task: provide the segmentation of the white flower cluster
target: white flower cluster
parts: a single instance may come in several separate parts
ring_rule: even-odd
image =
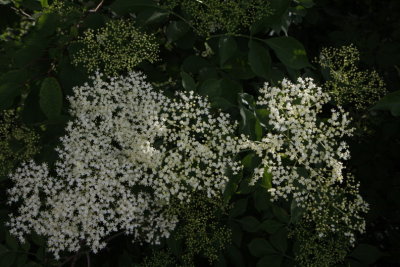
[[[140,73],[131,73],[126,77],[112,78],[108,81],[103,80],[102,75],[98,74],[93,79],[93,84],[74,88],[74,96],[70,98],[71,112],[74,118],[65,129],[67,133],[61,140],[61,147],[57,150],[59,158],[54,167],[54,171],[45,164],[38,165],[33,162],[26,163],[11,176],[16,186],[9,190],[10,204],[15,202],[20,204],[17,214],[12,215],[9,225],[13,234],[24,240],[24,235],[33,231],[48,238],[49,249],[58,257],[61,251],[77,251],[83,246],[88,246],[94,253],[105,246],[105,238],[113,233],[121,231],[131,234],[133,238],[155,243],[159,242],[160,238],[167,237],[177,224],[177,216],[168,212],[168,204],[173,200],[189,202],[194,191],[204,191],[210,198],[220,194],[228,179],[225,172],[230,168],[235,174],[240,168],[240,164],[232,159],[239,150],[238,142],[234,135],[235,124],[231,124],[227,114],[213,115],[210,111],[210,105],[207,100],[192,93],[179,92],[173,100],[154,90],[144,79]]]
[[[268,110],[267,135],[259,142],[249,141],[243,145],[255,151],[262,160],[260,168],[256,169],[254,179],[260,178],[266,171],[272,174],[272,187],[269,191],[274,199],[293,197],[298,206],[306,210],[308,218],[316,223],[317,231],[322,235],[327,232],[338,232],[338,228],[344,225],[347,230],[345,234],[353,241],[355,231],[364,231],[365,225],[361,214],[367,210],[367,205],[358,194],[358,186],[350,183],[344,179],[344,167],[342,161],[350,157],[346,142],[339,140],[352,134],[352,129],[350,129],[348,115],[340,108],[327,112],[322,109],[329,100],[329,96],[316,86],[310,78],[305,79],[299,78],[296,84],[284,79],[278,87],[272,87],[267,84],[260,90],[260,96],[257,100],[257,105]],[[320,119],[326,113],[330,113],[329,118],[325,119]]]

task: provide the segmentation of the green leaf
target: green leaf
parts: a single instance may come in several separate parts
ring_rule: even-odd
[[[137,19],[138,23],[142,26],[147,26],[149,25],[161,23],[165,21],[168,17],[169,13],[166,11],[159,9],[149,8],[147,8],[143,10],[138,14]]]
[[[260,223],[255,217],[251,216],[247,216],[243,218],[238,220],[238,221],[241,225],[244,230],[248,232],[257,232],[259,228]]]
[[[246,212],[248,200],[247,198],[243,198],[245,199],[241,199],[235,202],[233,207],[230,212],[229,216],[232,218],[238,217],[239,216]]]
[[[251,254],[256,257],[260,257],[271,254],[275,254],[276,252],[275,250],[267,240],[262,238],[255,238],[248,244],[248,248]]]
[[[3,267],[8,267],[12,266],[15,261],[17,254],[12,252],[9,252],[2,254],[0,258],[0,266]]]
[[[273,213],[278,220],[286,224],[289,223],[290,219],[290,217],[285,210],[275,205],[273,207]]]
[[[191,55],[187,57],[182,64],[181,69],[186,72],[195,73],[197,73],[203,68],[209,67],[211,65],[203,58],[198,56],[192,55]]]
[[[264,221],[260,224],[260,225],[259,229],[264,231],[270,234],[276,233],[277,231],[285,226],[283,223],[273,219],[268,219]]]
[[[94,29],[98,29],[104,26],[106,21],[105,22],[105,17],[98,13],[91,13],[93,14],[89,14],[84,20],[83,23],[83,27],[88,28]]]
[[[44,52],[45,46],[37,44],[32,44],[24,47],[19,50],[15,53],[14,59],[16,66],[20,68],[24,67],[29,64],[31,64],[41,57]]]
[[[223,199],[225,203],[228,203],[232,196],[235,194],[238,187],[239,182],[241,179],[243,175],[243,173],[241,170],[238,174],[231,176],[226,185],[225,188],[223,195]]]
[[[213,97],[214,96],[220,96],[221,92],[221,85],[220,87],[221,80],[217,79],[207,79],[209,80],[205,80],[201,85],[199,89],[199,94],[203,96]]]
[[[252,40],[250,40],[248,46],[249,44],[249,48],[248,61],[250,66],[253,72],[258,76],[262,77],[266,79],[268,78],[268,75],[271,69],[271,60],[269,52],[267,48],[265,47],[259,42]]]
[[[7,83],[0,85],[0,110],[2,109],[6,109],[12,106],[13,103],[15,98],[21,93],[21,88],[18,84],[12,83]]]
[[[60,86],[57,80],[52,77],[44,79],[41,85],[40,92],[40,106],[43,112],[49,119],[53,119],[60,115],[62,107],[62,91]]]
[[[0,244],[0,256],[3,255],[3,254],[8,252],[9,250],[2,244]]]
[[[181,21],[172,21],[168,26],[166,32],[167,37],[170,42],[176,41],[182,38],[188,32],[190,28],[189,27],[185,22]]]
[[[237,45],[237,44],[234,38],[229,36],[222,36],[219,40],[218,46],[219,50],[220,64],[221,68],[225,63],[228,60],[236,53],[238,48]]]
[[[293,223],[297,223],[301,219],[304,212],[304,209],[298,206],[296,200],[293,199],[291,203],[291,215],[290,222]]]
[[[298,3],[302,6],[306,8],[310,8],[314,6],[315,4],[313,0],[297,0]]]
[[[273,188],[272,187],[272,174],[269,172],[267,167],[265,167],[264,170],[263,176],[261,180],[261,186],[267,189]]]
[[[120,15],[128,14],[128,13],[137,11],[143,9],[143,7],[157,7],[157,3],[155,1],[151,0],[116,0],[110,5],[110,9]]]
[[[282,24],[284,14],[285,14],[289,7],[291,2],[291,0],[269,0],[270,5],[272,13],[257,21],[250,26],[251,34],[254,35],[263,31],[265,31],[273,26],[277,25]]]
[[[17,240],[7,231],[5,237],[6,244],[8,248],[11,248],[9,249],[16,251],[14,250],[18,250],[19,247],[18,244]]]
[[[241,132],[249,136],[253,139],[256,139],[255,132],[255,125],[256,119],[253,112],[251,111],[247,108],[243,106],[240,106],[240,111],[241,119],[240,124]]]
[[[187,73],[183,71],[181,71],[182,84],[183,88],[187,91],[196,91],[196,84],[193,78]]]
[[[125,249],[122,254],[118,257],[118,262],[119,266],[132,266],[133,262],[132,258],[131,257],[130,253],[128,253]]]
[[[48,5],[48,0],[39,0],[42,7],[42,8],[46,8],[50,5]]]
[[[245,267],[246,265],[241,251],[237,247],[233,245],[234,246],[230,246],[228,250],[228,254],[231,264],[235,267]]]
[[[255,208],[260,212],[268,210],[270,207],[270,201],[268,193],[265,189],[266,188],[258,187],[257,186],[257,190],[254,192],[253,196]]]
[[[236,106],[231,102],[226,99],[227,98],[221,97],[213,97],[211,100],[211,105],[213,108],[217,108],[223,110],[223,111],[232,108],[233,108]]]
[[[224,78],[220,80],[220,88],[221,86],[220,96],[230,102],[234,106],[236,106],[237,102],[238,95],[243,92],[243,89],[241,84],[234,80]]]
[[[287,234],[287,230],[284,228],[283,228],[271,235],[270,240],[271,244],[282,253],[286,253],[285,252],[287,249],[288,244],[287,241],[288,237]]]
[[[15,261],[14,265],[18,267],[25,267],[25,265],[27,262],[28,258],[27,254],[18,254],[18,256]]]
[[[300,69],[305,67],[310,66],[305,50],[303,46],[299,41],[292,37],[277,37],[271,38],[266,40],[266,42],[269,46],[275,53],[281,62],[286,66],[290,68],[296,69]]]
[[[257,263],[256,267],[280,267],[283,259],[284,258],[280,255],[272,254],[271,255],[267,255],[260,259]]]
[[[40,10],[41,8],[40,2],[37,0],[21,0],[23,1],[18,1],[21,5],[23,7],[31,10],[36,11]]]
[[[60,17],[55,13],[44,13],[44,14],[40,16],[37,22],[37,27],[39,35],[39,38],[47,38],[55,33],[59,25]]]
[[[368,244],[359,244],[350,255],[352,257],[365,264],[371,265],[376,262],[379,258],[383,256],[382,252],[376,247]]]
[[[388,94],[381,99],[372,109],[373,110],[379,110],[390,111],[393,116],[400,116],[400,90]]]
[[[243,231],[240,226],[240,225],[234,222],[230,222],[230,227],[232,231],[232,239],[233,243],[239,247],[241,246],[241,244],[243,236]]]

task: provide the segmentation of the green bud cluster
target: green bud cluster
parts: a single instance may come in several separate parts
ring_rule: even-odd
[[[272,10],[268,1],[264,0],[202,0],[161,0],[160,4],[165,7],[170,9],[179,8],[186,14],[190,15],[192,25],[200,35],[208,35],[211,33],[219,31],[230,33],[235,33],[244,28],[248,28],[251,24],[260,19],[271,14]]]
[[[221,199],[217,198],[209,198],[205,195],[200,194],[196,194],[189,203],[171,205],[170,210],[173,213],[178,213],[180,218],[180,222],[171,238],[184,245],[182,255],[178,258],[173,256],[171,251],[163,252],[158,251],[151,257],[146,259],[144,266],[148,267],[165,266],[177,266],[188,267],[195,266],[195,258],[201,258],[206,259],[211,265],[218,260],[219,255],[231,241],[231,230],[220,222],[219,217],[223,214],[225,209]],[[162,265],[156,265],[162,262]]]
[[[325,83],[325,87],[330,93],[338,105],[350,106],[355,108],[357,110],[364,110],[377,101],[381,97],[387,93],[384,82],[376,71],[360,70],[358,66],[360,59],[360,54],[357,48],[353,45],[349,45],[338,48],[323,48],[317,61],[318,64],[329,71],[330,80]]]
[[[292,229],[289,235],[296,240],[296,244],[298,244],[298,251],[296,254],[296,266],[319,267],[325,267],[334,266],[343,261],[349,250],[350,246],[346,239],[343,235],[331,233],[329,236],[319,237],[313,226],[310,222],[303,220]]]
[[[105,74],[114,76],[122,72],[132,71],[135,66],[146,60],[152,63],[158,60],[158,46],[154,36],[140,31],[131,22],[121,19],[119,20],[110,20],[104,27],[95,30],[91,29],[86,30],[83,35],[79,38],[78,42],[83,46],[73,57],[73,63],[76,65],[82,64],[89,72],[93,72],[101,68]]]
[[[0,176],[8,175],[9,172],[14,168],[17,163],[28,160],[39,151],[38,140],[38,135],[32,130],[22,125],[18,122],[18,118],[14,110],[8,110],[0,112]]]
[[[194,266],[194,259],[196,255],[200,255],[208,260],[211,264],[218,259],[219,254],[231,240],[231,232],[227,227],[223,226],[218,223],[218,211],[223,207],[220,207],[220,200],[216,199],[210,199],[206,197],[199,196],[193,200],[182,208],[182,212],[183,222],[182,227],[178,228],[176,236],[179,240],[184,240],[187,249],[183,257],[184,266]]]

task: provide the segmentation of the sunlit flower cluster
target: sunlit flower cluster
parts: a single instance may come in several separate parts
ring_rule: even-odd
[[[352,134],[352,129],[350,129],[348,115],[340,107],[326,112],[323,108],[329,100],[329,96],[313,83],[312,79],[305,79],[299,78],[296,84],[284,79],[278,87],[266,85],[260,89],[260,96],[257,101],[257,106],[268,109],[267,133],[260,142],[252,141],[247,141],[247,147],[253,149],[262,160],[261,167],[255,170],[255,180],[263,176],[265,171],[272,174],[272,186],[269,190],[274,200],[281,198],[288,199],[293,198],[298,206],[306,211],[305,216],[316,224],[317,232],[322,236],[328,232],[336,232],[340,230],[349,238],[350,242],[354,242],[354,233],[358,231],[362,232],[365,227],[362,213],[366,211],[367,206],[358,193],[358,186],[351,183],[345,176],[343,161],[349,158],[349,153],[346,142],[340,140]],[[325,115],[326,119],[321,119]]]
[[[346,105],[357,110],[361,110],[369,107],[387,93],[384,81],[383,80],[376,71],[362,70],[358,67],[360,59],[360,53],[354,45],[350,45],[337,48],[330,47],[322,49],[318,61],[321,66],[329,71],[329,80],[323,85],[338,105]]]
[[[135,66],[146,60],[152,63],[158,60],[158,45],[154,36],[141,31],[132,24],[134,23],[121,19],[117,20],[110,20],[104,27],[95,30],[91,29],[86,30],[80,38],[78,42],[83,47],[73,57],[73,63],[77,65],[81,64],[91,73],[95,71],[99,68],[103,69],[105,74],[114,76],[123,72],[132,71]]]
[[[112,233],[121,232],[132,235],[133,239],[154,243],[158,243],[162,237],[168,237],[177,224],[177,216],[167,208],[171,201],[190,202],[194,192],[203,192],[209,198],[220,195],[228,179],[226,170],[239,171],[239,163],[233,160],[234,155],[238,153],[238,142],[234,135],[235,124],[231,123],[227,114],[213,115],[207,100],[191,92],[185,93],[178,92],[175,98],[171,99],[156,91],[146,82],[140,73],[131,73],[127,76],[106,80],[98,73],[93,79],[93,84],[74,88],[74,96],[70,97],[71,115],[75,118],[66,126],[66,134],[61,140],[61,146],[57,150],[59,158],[54,167],[30,162],[17,169],[11,177],[15,185],[9,192],[9,203],[20,203],[17,214],[12,215],[9,225],[12,233],[23,240],[24,235],[32,231],[47,237],[49,249],[57,256],[63,251],[76,251],[85,245],[95,252],[107,245],[104,239]]]

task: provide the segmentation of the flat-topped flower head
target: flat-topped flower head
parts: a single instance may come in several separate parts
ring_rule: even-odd
[[[261,178],[266,171],[272,175],[272,186],[269,190],[273,199],[293,199],[299,207],[305,210],[306,219],[313,221],[316,225],[317,232],[322,236],[331,232],[338,232],[340,228],[346,235],[350,243],[354,243],[354,236],[356,232],[364,232],[365,224],[362,214],[367,210],[367,205],[358,194],[358,184],[346,177],[343,162],[350,157],[347,144],[342,138],[352,135],[353,130],[349,126],[348,114],[340,107],[331,110],[328,118],[323,108],[331,98],[309,78],[304,79],[299,78],[296,84],[284,79],[279,86],[274,87],[267,84],[260,90],[260,95],[257,101],[257,106],[268,110],[268,132],[260,142],[249,141],[243,146],[253,149],[262,160],[261,166],[255,171],[254,181]]]
[[[11,232],[21,238],[32,230],[41,235],[47,237],[50,250],[57,256],[62,251],[78,251],[83,243],[95,252],[105,246],[104,239],[111,234],[122,230],[134,238],[157,244],[161,238],[168,237],[177,222],[177,215],[166,211],[171,201],[190,202],[193,192],[204,192],[208,198],[220,196],[228,179],[226,170],[239,171],[239,163],[232,158],[238,153],[238,143],[233,136],[235,127],[225,114],[214,115],[207,100],[190,92],[186,93],[178,92],[175,98],[171,99],[156,91],[145,80],[144,76],[138,73],[131,73],[127,76],[112,78],[106,82],[99,73],[92,79],[92,84],[74,88],[74,96],[69,98],[71,108],[70,113],[74,118],[66,127],[67,134],[61,138],[61,145],[57,150],[59,158],[55,165],[54,171],[45,164],[38,165],[33,162],[25,163],[11,178],[16,184],[10,191],[10,202],[21,203],[18,213],[12,216],[10,222]]]

